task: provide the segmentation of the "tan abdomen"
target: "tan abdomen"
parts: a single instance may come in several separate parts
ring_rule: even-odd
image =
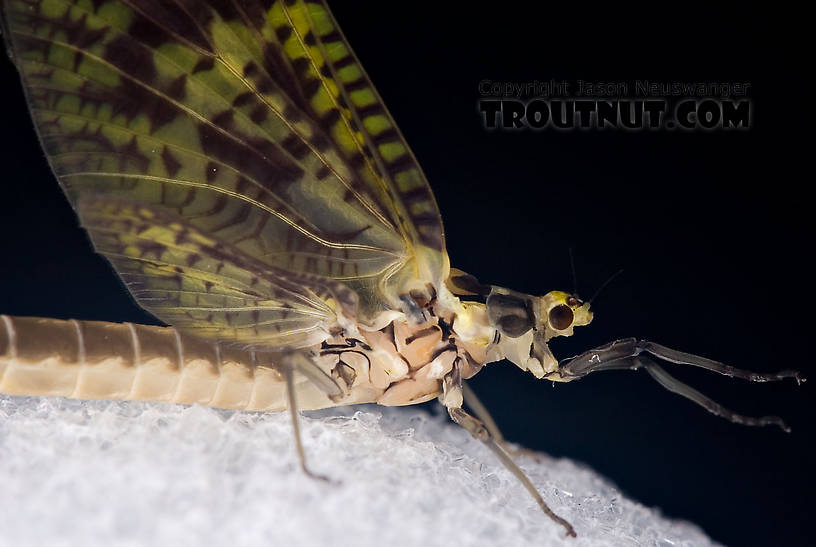
[[[86,399],[120,399],[162,401],[249,410],[282,410],[287,408],[286,384],[275,364],[258,358],[252,352],[229,349],[182,334],[173,328],[91,321],[65,320],[0,315],[0,392],[19,395],[58,396]],[[333,402],[304,378],[296,384],[299,407],[305,409],[333,406]]]

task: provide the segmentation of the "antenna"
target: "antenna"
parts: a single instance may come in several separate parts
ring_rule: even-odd
[[[610,276],[596,291],[588,302],[588,303],[592,303],[594,301],[604,288],[606,288],[611,282],[613,280],[625,271],[621,269],[615,273]]]

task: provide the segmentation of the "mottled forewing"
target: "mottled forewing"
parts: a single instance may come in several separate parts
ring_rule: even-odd
[[[359,294],[363,315],[372,315],[394,301],[394,295],[384,294],[385,282],[412,261],[411,243],[388,186],[365,178],[329,125],[315,119],[313,96],[296,76],[302,68],[286,50],[285,34],[273,28],[274,10],[285,10],[279,2],[133,0],[129,1],[4,0],[2,17],[8,49],[22,76],[31,112],[52,167],[99,251],[108,257],[142,306],[177,327],[221,337],[233,327],[237,316],[244,334],[236,336],[247,344],[290,343],[301,333],[327,327],[328,307],[351,315]],[[278,321],[279,308],[304,306],[316,311],[311,320],[290,316]],[[224,273],[227,267],[241,269],[241,283]],[[246,293],[246,278],[259,282]]]
[[[435,199],[425,176],[397,126],[323,0],[298,0],[287,2],[275,2],[269,12],[269,18],[306,101],[306,106],[362,179],[375,188],[379,186],[392,203],[401,227],[412,241],[441,253],[445,252],[442,222]]]
[[[202,337],[236,344],[243,348],[298,347],[325,339],[325,329],[335,321],[335,311],[325,303],[330,299],[351,310],[356,306],[356,296],[338,284],[295,276],[260,262],[230,245],[226,245],[165,210],[118,198],[86,196],[79,199],[78,212],[97,249],[104,253],[137,300],[169,324],[186,326]]]

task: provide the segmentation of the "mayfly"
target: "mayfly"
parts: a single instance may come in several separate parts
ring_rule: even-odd
[[[108,259],[138,304],[171,327],[0,316],[0,392],[14,394],[152,400],[261,411],[290,410],[301,466],[309,473],[298,430],[298,410],[364,403],[407,405],[438,398],[456,423],[487,444],[550,517],[574,536],[572,525],[552,512],[517,464],[490,416],[466,384],[487,363],[506,359],[540,379],[567,382],[601,370],[643,368],[663,386],[736,423],[788,427],[777,417],[752,418],[730,411],[669,375],[655,360],[689,365],[756,382],[801,378],[796,371],[756,374],[635,338],[619,340],[559,363],[547,343],[593,321],[590,303],[562,290],[535,296],[488,284],[450,266],[439,209],[424,174],[323,0],[1,0],[5,47],[20,73],[34,122],[53,171],[97,250]]]

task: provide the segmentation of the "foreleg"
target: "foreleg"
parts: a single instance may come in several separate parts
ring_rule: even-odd
[[[779,381],[789,377],[800,383],[806,380],[799,371],[785,370],[774,373],[759,373],[737,368],[703,357],[675,350],[662,345],[647,341],[629,338],[615,341],[572,358],[560,364],[558,369],[546,377],[563,381],[572,381],[596,371],[644,368],[659,383],[668,390],[687,398],[716,415],[735,423],[754,426],[776,425],[785,431],[790,433],[790,429],[780,417],[768,416],[756,418],[741,415],[722,406],[693,388],[673,377],[649,357],[650,355],[671,363],[695,366],[727,376],[755,382]]]

